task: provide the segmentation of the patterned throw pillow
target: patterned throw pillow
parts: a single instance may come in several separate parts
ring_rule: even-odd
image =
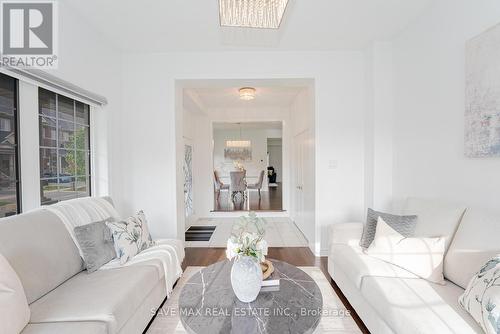
[[[463,295],[459,296],[459,303],[474,319],[482,328],[487,334],[496,334],[500,333],[500,254],[486,263],[472,279],[469,283]]]
[[[137,254],[153,245],[153,241],[149,232],[145,215],[143,211],[139,211],[137,214],[119,222],[110,222],[106,223],[112,232],[116,254],[119,259],[121,264],[125,263]]]
[[[416,215],[402,216],[378,212],[372,209],[368,209],[367,216],[367,220],[364,226],[361,239],[359,244],[363,248],[368,248],[374,239],[377,225],[378,218],[380,217],[392,228],[396,231],[401,234],[405,237],[413,237],[417,222],[418,218]]]

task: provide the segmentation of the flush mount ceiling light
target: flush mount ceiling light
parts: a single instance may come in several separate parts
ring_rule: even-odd
[[[275,29],[279,29],[288,1],[289,0],[219,0],[219,8],[220,26],[241,27],[260,28]]]
[[[251,100],[255,99],[255,97],[256,89],[252,87],[244,87],[239,89],[240,99],[245,100]]]

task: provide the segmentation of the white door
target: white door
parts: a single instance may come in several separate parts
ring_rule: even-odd
[[[293,165],[294,183],[293,187],[294,195],[294,218],[295,222],[300,229],[304,232],[304,223],[305,225],[304,216],[304,199],[304,180],[305,176],[304,173],[306,160],[307,158],[306,153],[306,149],[307,131],[305,131],[294,137],[294,156]]]

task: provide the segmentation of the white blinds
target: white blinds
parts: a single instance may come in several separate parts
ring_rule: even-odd
[[[80,101],[93,105],[102,106],[107,104],[107,99],[103,96],[89,91],[45,72],[41,70],[35,69],[2,68],[2,72],[16,77],[19,79],[25,79],[37,83],[43,87],[52,90],[60,92],[62,94],[66,94]]]

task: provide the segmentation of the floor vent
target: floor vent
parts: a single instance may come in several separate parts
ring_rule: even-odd
[[[191,226],[185,233],[185,241],[209,241],[216,228],[216,226]]]

